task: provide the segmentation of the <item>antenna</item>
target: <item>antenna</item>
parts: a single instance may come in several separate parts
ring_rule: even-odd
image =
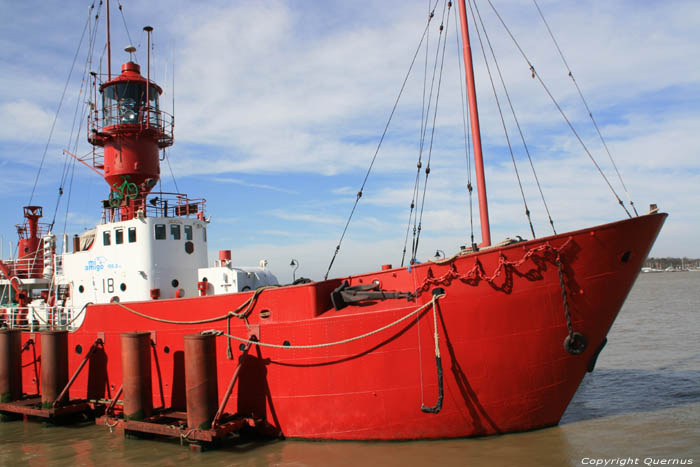
[[[171,49],[172,61],[172,113],[174,119],[175,111],[175,63],[174,48]]]
[[[129,53],[129,60],[131,63],[133,57],[132,56],[133,53],[136,52],[136,47],[132,45],[127,45],[124,50]]]
[[[110,32],[110,13],[109,0],[106,0],[106,11],[107,13],[106,18],[107,46],[107,65],[108,81],[111,81],[111,55]]]
[[[151,86],[150,77],[150,51],[151,45],[150,40],[153,29],[151,26],[146,26],[142,29],[147,32],[147,40],[148,44],[147,55],[147,74],[146,97],[146,107],[147,111],[146,122],[147,129],[150,125],[150,100],[149,91]]]

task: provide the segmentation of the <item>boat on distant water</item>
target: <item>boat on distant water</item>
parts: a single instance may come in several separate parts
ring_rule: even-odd
[[[174,143],[173,118],[160,108],[161,88],[131,60],[123,64],[119,76],[93,74],[88,137],[95,150],[78,160],[105,179],[110,189],[101,205],[103,222],[69,240],[40,223],[42,207],[25,206],[16,259],[0,261],[2,295],[0,360],[22,371],[0,381],[3,402],[0,411],[35,402],[57,409],[77,399],[106,414],[105,423],[135,430],[165,421],[186,440],[247,425],[265,433],[297,438],[370,440],[447,438],[515,432],[557,424],[587,371],[592,369],[609,331],[667,216],[657,211],[571,232],[492,245],[465,2],[460,0],[459,7],[481,222],[482,241],[435,261],[418,262],[415,251],[408,266],[385,265],[374,271],[281,285],[263,261],[258,268],[233,266],[230,251],[220,251],[217,263],[208,265],[206,201],[180,193],[152,192],[160,176],[159,152]],[[425,28],[435,27],[432,12]],[[418,162],[419,174],[430,172]],[[204,342],[193,351],[192,341]]]
[[[663,272],[665,271],[660,269],[649,267],[643,267],[641,270],[642,273],[656,273]]]

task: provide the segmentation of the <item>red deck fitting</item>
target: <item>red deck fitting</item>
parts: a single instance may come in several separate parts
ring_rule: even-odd
[[[132,434],[145,433],[174,438],[179,438],[181,442],[196,443],[215,443],[223,440],[233,434],[237,433],[245,427],[256,427],[260,422],[248,417],[227,416],[216,428],[206,429],[191,429],[187,427],[187,412],[172,410],[163,410],[141,421],[131,420],[126,420],[107,415],[96,418],[96,424],[108,426],[112,430],[116,430]]]
[[[90,412],[93,410],[91,404],[86,401],[70,401],[69,403],[55,407],[47,408],[42,408],[41,396],[33,395],[16,401],[0,403],[0,412],[5,412],[25,415],[28,416],[51,419],[73,414]]]

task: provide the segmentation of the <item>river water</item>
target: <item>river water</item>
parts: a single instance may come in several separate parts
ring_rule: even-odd
[[[436,465],[519,466],[646,465],[700,465],[700,272],[674,272],[641,274],[609,335],[609,343],[600,356],[595,372],[586,376],[559,426],[525,433],[470,439],[415,442],[320,442],[285,441],[234,444],[216,451],[194,453],[176,442],[126,439],[102,426],[49,426],[36,422],[18,422],[0,423],[0,465],[77,465],[188,465],[195,462],[207,465],[279,466]]]

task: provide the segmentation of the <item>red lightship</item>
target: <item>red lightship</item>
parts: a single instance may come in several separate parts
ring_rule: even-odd
[[[105,179],[111,189],[103,204],[103,223],[79,236],[59,238],[40,224],[41,207],[27,206],[15,260],[0,262],[1,316],[5,327],[0,333],[0,412],[52,418],[87,410],[97,413],[99,422],[130,431],[179,436],[195,443],[219,440],[248,426],[262,433],[296,438],[371,440],[448,438],[516,432],[557,424],[587,371],[592,369],[609,331],[667,215],[655,211],[616,222],[542,238],[491,245],[478,118],[465,4],[459,3],[483,242],[444,259],[335,278],[281,285],[267,267],[233,267],[230,252],[222,251],[214,267],[207,264],[207,220],[204,200],[177,193],[151,192],[160,177],[159,151],[173,144],[173,118],[160,108],[161,89],[132,60],[122,65],[122,73],[101,83],[93,73],[93,100],[102,102],[90,112],[88,140],[97,149],[87,157],[73,156]]]

